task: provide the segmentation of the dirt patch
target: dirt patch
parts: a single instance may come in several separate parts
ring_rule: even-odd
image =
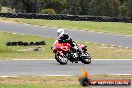
[[[34,51],[41,51],[45,48],[41,47],[32,47],[34,48],[30,48],[17,50],[15,51],[21,51],[25,52]]]
[[[9,84],[20,84],[31,83],[35,84],[34,83],[40,84],[43,83],[41,84],[46,83],[49,84],[47,83],[54,84],[76,84],[80,82],[78,80],[79,76],[75,76],[73,77],[12,77],[0,78],[0,83]],[[90,75],[90,79],[92,80],[97,79],[131,79],[132,81],[132,75],[114,75],[116,76],[108,75]]]
[[[62,84],[73,84],[78,83],[78,78],[76,77],[70,77],[72,78],[68,77],[25,77],[21,78],[23,77],[18,78],[12,77],[9,77],[5,78],[0,78],[0,83],[9,84],[18,84],[33,83],[52,83],[55,84],[55,83],[59,84],[57,83]]]
[[[0,19],[0,22],[9,23],[18,23],[12,20],[8,20]]]

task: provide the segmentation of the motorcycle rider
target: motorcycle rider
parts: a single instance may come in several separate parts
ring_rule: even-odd
[[[78,49],[75,42],[73,41],[71,37],[69,37],[69,35],[67,33],[66,34],[62,28],[60,29],[58,29],[57,32],[57,37],[58,39],[54,42],[53,46],[54,46],[56,42],[63,43],[69,43],[72,47],[73,49],[78,50]]]
[[[57,32],[57,39],[54,43],[52,49],[54,50],[55,49],[55,45],[57,42],[62,43],[69,43],[70,44],[72,48],[75,52],[79,50],[75,42],[73,41],[71,37],[70,38],[68,34],[64,32],[64,29],[60,28],[62,29],[58,29]],[[75,61],[77,62],[77,58]],[[74,56],[77,57],[77,55]]]

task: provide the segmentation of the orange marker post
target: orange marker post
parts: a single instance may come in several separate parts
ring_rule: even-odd
[[[80,78],[79,76],[79,81],[82,86],[87,86],[91,84],[90,79],[88,77],[89,75],[87,74],[89,73],[84,71],[84,67],[82,67],[82,74]]]

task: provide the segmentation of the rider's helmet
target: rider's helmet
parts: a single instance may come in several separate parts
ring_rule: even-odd
[[[61,29],[58,29],[57,31],[57,35],[59,39],[64,33],[64,31],[62,27]]]

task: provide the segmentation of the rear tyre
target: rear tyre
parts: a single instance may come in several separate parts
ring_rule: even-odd
[[[63,56],[58,53],[55,53],[55,57],[56,61],[60,63],[62,65],[66,65],[68,63],[68,59],[63,55]]]
[[[81,62],[85,64],[90,64],[91,62],[91,55],[90,57],[89,53],[85,52],[82,54],[86,55],[81,57]]]

